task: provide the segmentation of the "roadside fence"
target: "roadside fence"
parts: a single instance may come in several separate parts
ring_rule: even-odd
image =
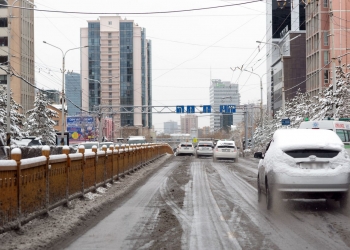
[[[96,191],[98,187],[105,186],[124,175],[132,173],[137,169],[150,163],[167,153],[173,154],[172,148],[167,144],[144,144],[142,145],[112,145],[108,150],[106,146],[102,147],[102,151],[98,151],[96,146],[92,148],[92,152],[85,152],[84,146],[79,146],[78,153],[70,154],[68,145],[63,147],[62,154],[56,155],[50,155],[50,149],[47,145],[42,148],[42,156],[26,159],[21,159],[21,150],[18,148],[13,149],[11,153],[11,160],[0,160],[0,233],[14,229],[20,229],[22,225],[43,214],[48,214],[50,210],[62,205],[69,206],[69,202],[75,198],[82,197],[87,193],[92,191]]]

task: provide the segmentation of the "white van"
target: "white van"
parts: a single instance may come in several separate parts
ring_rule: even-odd
[[[323,120],[319,121],[311,121],[303,122],[301,123],[299,128],[302,129],[325,129],[334,131],[337,134],[344,144],[344,147],[348,150],[346,151],[350,151],[350,122],[331,120]]]

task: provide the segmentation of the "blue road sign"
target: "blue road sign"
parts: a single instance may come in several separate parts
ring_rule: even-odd
[[[187,106],[187,113],[195,113],[195,106]]]
[[[282,119],[282,125],[290,125],[290,119]]]
[[[223,113],[236,113],[236,106],[234,105],[220,105],[220,112]]]
[[[236,113],[236,106],[234,105],[227,105],[226,110],[227,113]]]
[[[176,106],[176,113],[184,113],[184,106]]]
[[[203,105],[203,113],[211,113],[211,105]]]
[[[226,113],[226,106],[228,105],[220,105],[220,113]]]

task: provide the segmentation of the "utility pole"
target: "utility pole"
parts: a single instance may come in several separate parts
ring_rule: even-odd
[[[99,131],[98,142],[101,143],[102,141],[102,121],[103,115],[100,110],[99,115]]]
[[[244,148],[245,150],[247,149],[248,137],[248,109],[247,105],[244,105],[245,113],[244,111],[245,119],[245,144]]]
[[[251,148],[255,147],[254,146],[254,142],[253,138],[254,132],[254,111],[253,113],[254,109],[254,105],[252,103],[251,108]]]
[[[332,56],[331,54],[332,66],[332,74],[333,92],[333,96],[335,95],[336,89],[336,77],[335,62],[336,58],[335,60],[334,42],[334,30],[333,19],[333,15],[332,0],[329,1],[330,7],[330,21],[331,35],[330,33],[331,39],[331,50]],[[336,109],[336,105],[337,104],[333,103],[333,116],[335,119]]]

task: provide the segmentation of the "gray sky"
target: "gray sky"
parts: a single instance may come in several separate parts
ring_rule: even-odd
[[[235,67],[250,62],[249,69],[253,66],[255,73],[262,74],[266,73],[265,54],[265,49],[258,53],[256,40],[263,40],[266,32],[266,3],[261,2],[252,4],[185,13],[149,15],[121,15],[129,20],[133,20],[142,27],[146,28],[147,38],[152,40],[153,46],[153,105],[192,105],[209,104],[210,71],[212,79],[220,79],[224,81],[231,81],[240,85],[241,99],[241,104],[260,101],[260,93],[259,78],[246,72],[242,74],[238,71],[232,72],[229,67]],[[97,19],[98,15],[59,14],[39,12],[35,12],[35,38],[36,82],[39,87],[54,89],[61,89],[61,77],[62,57],[60,51],[42,43],[46,41],[66,50],[80,46],[80,27],[87,27],[87,20]],[[153,0],[102,0],[98,1],[84,0],[35,0],[37,8],[72,11],[97,12],[139,12],[173,10],[215,6],[247,1],[221,1],[213,0],[189,1],[181,0],[175,1]],[[66,69],[80,73],[80,52],[76,50],[68,53],[66,60]],[[154,114],[153,123],[157,131],[163,130],[163,122],[170,120],[181,121],[178,114]],[[209,116],[200,116],[199,121],[199,126],[209,126]],[[264,89],[264,103],[266,103],[266,83]]]

